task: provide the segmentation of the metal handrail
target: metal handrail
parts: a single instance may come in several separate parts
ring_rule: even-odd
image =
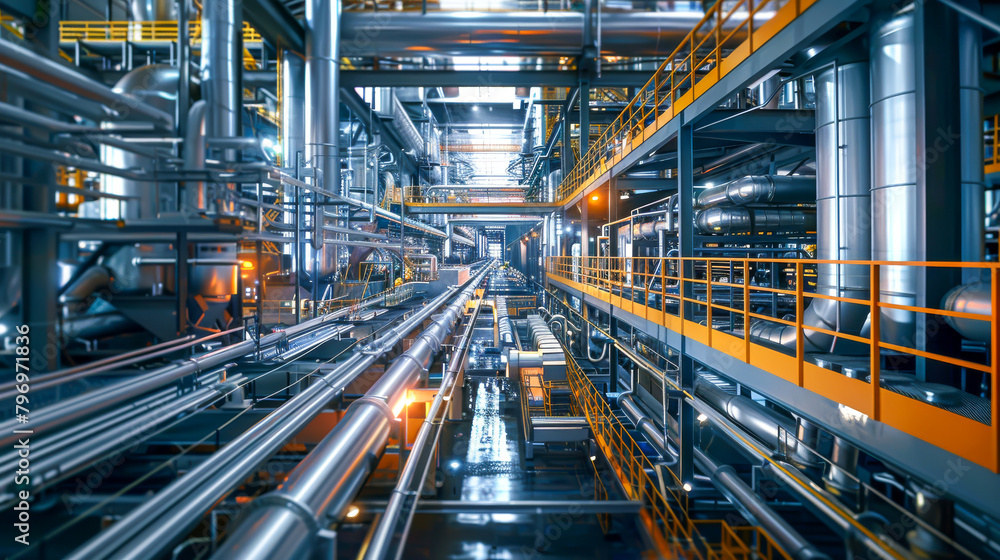
[[[990,422],[985,423],[881,387],[881,358],[884,351],[922,358],[975,371],[1000,379],[1000,292],[1000,262],[807,261],[791,259],[686,257],[663,258],[653,257],[550,257],[547,262],[548,274],[610,304],[685,335],[814,392],[995,471],[1000,473],[1000,389],[991,386]],[[975,269],[987,271],[993,296],[989,315],[881,301],[880,282],[883,267],[915,267],[933,269]],[[883,309],[990,322],[989,360],[975,361],[956,355],[931,352],[881,339],[878,317]],[[850,378],[805,360],[804,334],[814,332],[838,337],[868,346],[870,380]],[[805,291],[807,266],[826,263],[869,267],[871,295],[866,300]],[[874,319],[868,334],[844,333],[804,323],[804,311],[811,299],[823,299],[868,306]],[[747,333],[753,320],[762,320],[795,328],[797,342],[791,356],[766,345],[757,343]],[[795,316],[788,319],[754,310],[751,299],[756,292],[784,298],[794,304]],[[767,267],[781,268],[789,287],[774,287],[780,279],[772,278],[770,287],[752,284],[755,270]],[[713,314],[730,318],[728,333],[713,326]],[[730,295],[717,303],[712,291]],[[696,286],[700,294],[690,294],[687,285]],[[743,333],[731,327],[742,320]],[[955,433],[969,434],[968,438],[951,437]]]
[[[178,37],[178,21],[158,21],[133,22],[125,21],[60,21],[60,42],[71,42],[80,41],[95,42],[130,41],[134,42],[155,41],[176,41]],[[259,33],[245,21],[243,27],[243,43],[260,43],[262,39]],[[193,20],[188,23],[192,44],[199,44],[201,40],[201,20]]]
[[[642,501],[644,506],[640,516],[662,557],[680,557],[710,560],[729,558],[751,558],[751,552],[757,552],[756,558],[767,560],[778,558],[790,560],[790,556],[764,531],[757,527],[748,527],[741,530],[743,538],[725,520],[694,520],[688,513],[686,493],[679,490],[681,483],[672,470],[666,469],[671,476],[670,486],[662,486],[652,479],[648,473],[654,467],[598,390],[582,371],[573,357],[567,353],[567,377],[577,405],[587,419],[597,444],[601,449],[630,499]],[[719,540],[709,540],[698,527],[710,525],[718,528]],[[755,549],[751,550],[750,543],[754,543]]]

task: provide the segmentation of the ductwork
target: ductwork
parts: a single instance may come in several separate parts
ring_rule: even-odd
[[[307,0],[305,15],[306,40],[305,83],[305,149],[307,162],[322,171],[325,189],[337,193],[341,191],[339,146],[340,142],[339,80],[341,25],[341,2],[332,2],[320,0]]]
[[[391,97],[390,113],[394,126],[403,142],[406,149],[412,152],[418,158],[425,156],[425,144],[421,135],[416,126],[403,106],[397,96],[393,93]]]
[[[132,20],[137,22],[156,21],[177,21],[177,3],[173,0],[130,0]]]
[[[921,167],[916,148],[916,100],[914,15],[910,11],[883,23],[873,30],[870,37],[872,156],[871,212],[872,234],[872,261],[920,261],[917,247],[918,210],[917,173]],[[880,277],[880,302],[899,305],[916,306],[918,268],[903,266],[882,266]],[[916,343],[915,312],[881,307],[880,334],[884,342],[912,346]]]
[[[362,58],[432,56],[450,57],[455,56],[578,56],[584,43],[584,14],[577,12],[456,12],[436,11],[423,14],[416,12],[395,12],[349,11],[343,17],[345,56]],[[696,11],[671,11],[666,12],[606,12],[601,15],[601,53],[606,56],[649,57],[667,57],[704,15]],[[745,18],[745,10],[740,10],[727,20],[726,28],[733,29]],[[731,46],[737,46],[745,36],[745,31],[736,31],[730,39]],[[755,14],[762,24],[774,11],[762,10]]]
[[[761,232],[798,234],[816,230],[816,214],[809,210],[730,207],[713,207],[698,212],[695,217],[696,226],[702,233],[713,234],[763,233]]]
[[[747,176],[725,184],[702,190],[696,200],[697,207],[706,208],[722,205],[731,205],[740,206],[757,203],[782,204],[812,202],[816,191],[816,178],[808,176],[768,175]]]
[[[338,424],[291,473],[279,489],[257,499],[259,503],[241,522],[213,556],[214,560],[232,559],[289,560],[306,557],[311,553],[319,530],[331,520],[343,517],[350,502],[361,488],[383,453],[396,417],[403,410],[407,391],[417,383],[457,321],[478,286],[492,267],[488,265],[479,270],[457,297],[412,344],[407,352],[395,360],[392,365],[364,396],[351,404]]]
[[[816,75],[816,147],[817,161],[816,196],[818,224],[817,239],[817,259],[823,261],[855,260],[863,261],[871,259],[870,164],[870,127],[868,113],[869,75],[867,63],[860,62],[836,66]],[[816,326],[832,331],[856,334],[862,329],[870,310],[864,306],[824,299],[814,298],[805,311],[802,321],[805,326]],[[869,293],[869,267],[862,265],[819,263],[817,267],[817,294],[867,300]],[[795,346],[796,331],[794,327],[756,320],[750,327],[750,336],[791,348]],[[835,345],[847,343],[828,334],[805,330],[805,351],[833,352]]]

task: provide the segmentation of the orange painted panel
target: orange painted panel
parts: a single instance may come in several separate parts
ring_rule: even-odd
[[[755,344],[751,344],[750,351],[750,361],[751,365],[770,372],[779,377],[797,385],[798,381],[797,359],[793,356],[789,356],[778,351]]]
[[[823,368],[811,363],[805,362],[803,368],[804,388],[858,411],[870,417],[874,412],[871,385],[861,380],[847,377],[837,372]]]

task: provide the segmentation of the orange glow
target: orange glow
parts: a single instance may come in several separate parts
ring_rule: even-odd
[[[599,201],[599,195],[595,194],[591,197],[592,202],[593,201]]]
[[[252,261],[248,261],[244,260],[245,261],[241,261],[241,267],[244,269],[249,270],[254,268],[254,264]]]

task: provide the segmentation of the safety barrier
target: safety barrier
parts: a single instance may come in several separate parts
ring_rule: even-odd
[[[724,520],[694,520],[687,513],[687,496],[680,481],[672,471],[666,468],[663,484],[652,479],[648,473],[654,468],[602,395],[571,356],[567,355],[567,377],[577,405],[581,413],[586,416],[595,440],[621,483],[629,499],[641,501],[644,505],[640,517],[653,539],[661,556],[666,558],[731,559],[745,559],[756,558],[767,560],[777,558],[790,559],[787,553],[777,545],[767,533],[755,527],[742,527],[740,535]]]
[[[745,362],[852,409],[860,416],[880,421],[999,473],[1000,471],[1000,390],[997,386],[1000,344],[998,296],[1000,285],[1000,263],[973,263],[870,261],[814,261],[786,259],[551,257],[546,265],[549,278],[697,341],[739,361]],[[960,279],[963,267],[981,271],[991,295],[988,315],[922,306],[880,294],[881,277],[916,274]],[[956,389],[953,403],[923,401],[920,390],[905,390],[908,385],[899,382],[900,372],[921,361],[930,368],[953,366],[983,377],[989,383],[990,398],[982,398]],[[871,296],[866,299],[850,298],[806,291],[811,267],[821,263],[868,268]],[[805,310],[812,301],[824,299],[864,307],[871,313],[869,333],[841,333],[815,325],[802,324]],[[991,334],[978,354],[959,344],[919,347],[925,331],[944,328],[944,321],[976,321]],[[816,333],[834,336],[868,353],[854,358],[850,376],[846,366],[837,371],[835,364],[807,358],[804,335]],[[760,321],[794,329],[794,347],[784,348],[746,335],[747,326]],[[880,326],[887,316],[898,322],[901,315],[911,324],[925,323],[918,333],[915,325],[908,340],[883,338]]]
[[[151,21],[139,22],[117,21],[60,21],[60,42],[117,42],[124,41],[137,42],[167,42],[176,41],[178,36],[178,21]],[[258,32],[244,21],[243,26],[243,44],[260,43],[262,39]],[[201,20],[193,20],[188,24],[192,44],[201,44]]]

